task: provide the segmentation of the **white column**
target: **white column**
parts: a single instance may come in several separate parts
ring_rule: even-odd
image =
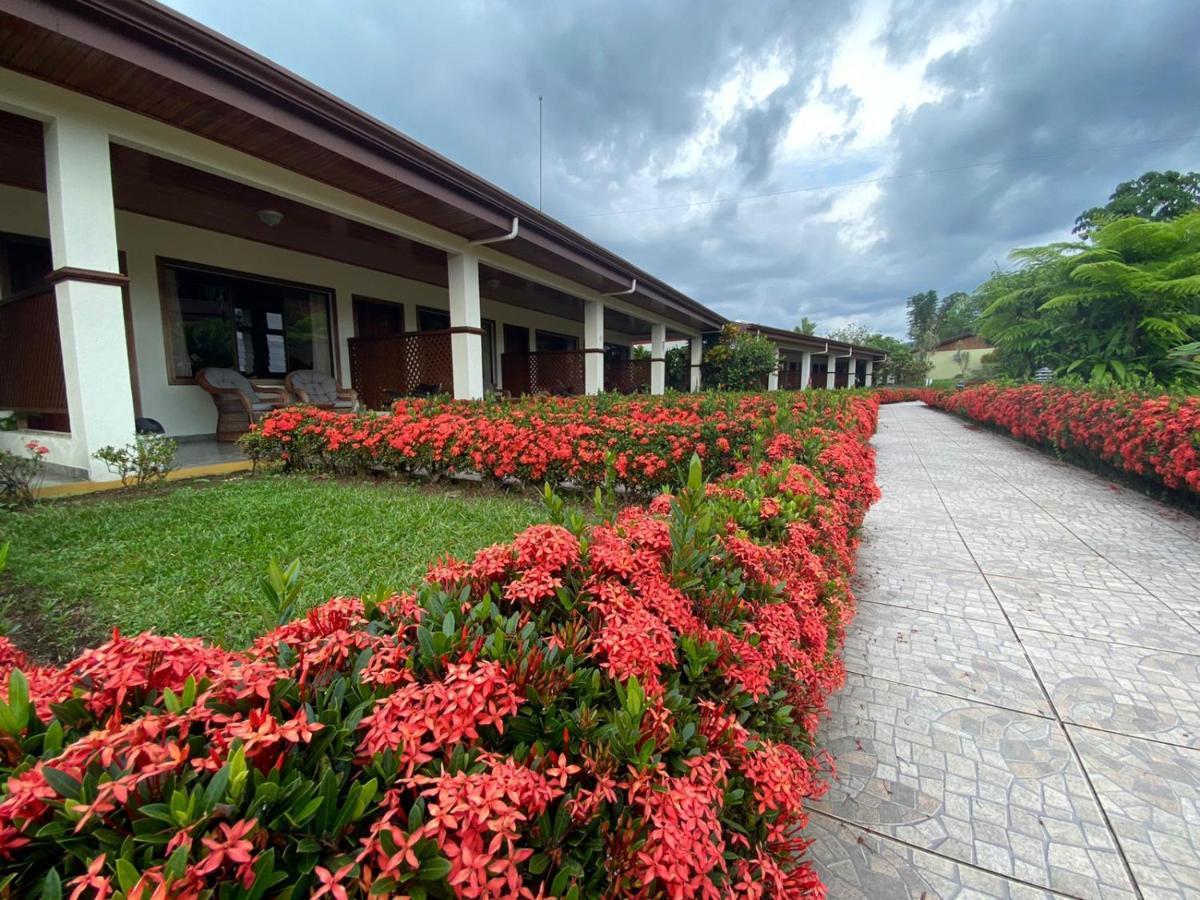
[[[826,389],[831,390],[835,388],[836,366],[836,359],[834,355],[830,354],[826,358],[827,363],[826,380]]]
[[[780,353],[777,347],[775,357],[775,369],[768,374],[768,378],[767,387],[768,391],[775,391],[779,389],[779,377]]]
[[[701,390],[701,368],[703,349],[703,344],[701,336],[696,336],[691,339],[690,344],[690,371],[689,386],[691,392],[697,392]]]
[[[851,389],[857,386],[857,363],[852,355],[847,358],[847,373],[846,388]]]
[[[503,358],[505,351],[504,324],[498,318],[495,322],[495,330],[496,356],[494,376],[495,385],[498,390],[503,390],[503,377],[502,373],[503,365]]]
[[[865,364],[865,377],[864,381],[866,387],[871,387],[873,384],[873,371],[874,359],[868,359]]]
[[[654,395],[662,395],[665,391],[666,366],[665,357],[666,326],[662,324],[652,324],[651,329],[650,393]]]
[[[811,371],[811,360],[812,354],[808,351],[802,352],[800,381],[801,383],[801,388],[806,389],[810,387]]]
[[[448,254],[448,274],[453,381],[455,399],[481,399],[483,395],[483,359],[478,266],[478,258],[469,254]]]
[[[54,269],[66,271],[56,285],[56,303],[74,458],[62,461],[86,469],[92,481],[114,480],[106,465],[92,458],[92,453],[105,446],[121,447],[135,440],[134,416],[119,270],[108,136],[106,130],[93,122],[62,117],[47,124],[44,132],[48,212]],[[117,283],[100,283],[105,275],[115,278]]]
[[[601,301],[585,301],[584,319],[585,383],[585,393],[589,395],[599,394],[603,389],[604,374],[603,370],[604,356],[604,306]]]
[[[335,286],[334,314],[337,325],[338,342],[335,351],[338,361],[338,368],[340,372],[340,387],[350,389],[352,380],[350,362],[349,339],[357,335],[353,309],[353,289],[347,282]]]

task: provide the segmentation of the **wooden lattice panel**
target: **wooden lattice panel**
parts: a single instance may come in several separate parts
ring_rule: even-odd
[[[440,330],[379,337],[357,337],[349,339],[351,375],[352,384],[364,406],[370,409],[386,409],[395,398],[417,394],[448,393],[453,390],[453,367],[450,331]]]
[[[35,292],[28,292],[0,301],[0,409],[42,414],[66,414],[67,400],[55,294],[52,286]]]
[[[505,389],[515,396],[526,394],[544,393],[556,395],[582,394],[585,390],[585,364],[586,352],[577,350],[541,351],[523,353],[505,353],[502,357],[502,376]]]
[[[626,359],[605,360],[605,390],[628,394],[648,391],[650,383],[650,373],[651,361],[647,359],[630,360]]]

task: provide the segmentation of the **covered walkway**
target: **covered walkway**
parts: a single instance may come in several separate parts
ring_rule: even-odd
[[[1194,897],[1200,895],[1200,521],[1039,452],[916,403],[883,407],[876,443],[883,500],[869,513],[859,559],[858,612],[844,648],[849,677],[820,733],[823,743],[837,759],[838,779],[811,817],[812,854],[832,898],[1053,897]]]

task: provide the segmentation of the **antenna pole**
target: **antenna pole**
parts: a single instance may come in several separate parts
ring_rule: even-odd
[[[543,206],[542,176],[543,168],[543,152],[542,147],[543,143],[542,139],[543,129],[543,98],[540,94],[538,97],[539,109],[539,128],[538,135],[539,143],[538,148],[539,152],[538,163],[538,207],[540,211]]]

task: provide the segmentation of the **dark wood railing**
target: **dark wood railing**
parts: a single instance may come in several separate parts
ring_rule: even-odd
[[[605,361],[605,390],[627,394],[649,391],[651,376],[651,359],[619,359]]]
[[[361,402],[367,409],[385,409],[398,397],[428,395],[453,392],[453,372],[450,330],[436,330],[381,337],[355,337],[349,339],[351,380]]]
[[[586,351],[576,350],[555,351],[507,352],[502,355],[502,382],[505,391],[514,396],[541,393],[556,395],[570,395],[585,393],[585,365]]]
[[[55,292],[53,285],[40,284],[0,299],[0,409],[43,415],[67,414],[67,397],[60,339]]]
[[[806,386],[802,382],[802,373],[798,370],[786,370],[779,373],[778,385],[781,390],[798,390]]]

